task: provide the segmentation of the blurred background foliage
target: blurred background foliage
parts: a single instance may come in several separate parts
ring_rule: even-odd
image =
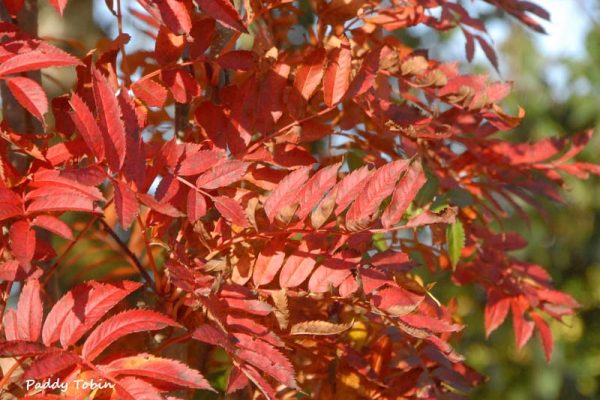
[[[600,187],[598,177],[584,181],[568,180],[563,204],[546,203],[547,215],[540,215],[531,210],[531,223],[509,216],[507,223],[531,243],[517,255],[522,259],[544,265],[554,278],[557,287],[573,295],[581,305],[580,312],[562,323],[553,323],[552,330],[556,340],[553,361],[547,365],[539,340],[533,340],[520,352],[516,352],[510,319],[486,341],[483,325],[484,293],[469,287],[456,287],[449,283],[437,285],[433,292],[443,301],[457,297],[461,317],[468,327],[458,348],[472,366],[489,377],[488,381],[471,396],[476,399],[501,400],[600,399]],[[459,61],[464,72],[486,73],[497,79],[515,81],[513,92],[503,105],[515,114],[519,105],[527,112],[523,125],[506,135],[516,141],[535,140],[551,136],[565,136],[586,129],[594,129],[597,133],[582,155],[583,160],[600,162],[600,24],[596,18],[600,16],[600,2],[596,0],[581,0],[539,1],[543,7],[547,2],[556,4],[550,11],[560,15],[563,7],[568,7],[574,29],[585,31],[580,39],[585,43],[573,42],[569,31],[562,31],[563,37],[554,38],[557,46],[573,46],[578,48],[576,54],[545,51],[540,48],[536,33],[527,30],[508,16],[495,13],[493,8],[479,7],[469,0],[463,2],[466,8],[486,21],[500,61],[499,72],[494,70],[478,48],[475,60],[471,65],[465,61],[464,38],[459,30],[440,35],[430,30],[418,27],[399,33],[406,42],[416,47],[429,49],[432,57],[446,61]],[[40,2],[40,35],[56,38],[58,45],[81,55],[97,45],[102,36],[114,37],[115,24],[110,15],[97,11],[106,9],[104,0],[79,0],[71,2],[63,20],[44,1]],[[114,249],[101,249],[87,254],[124,277],[133,272],[129,265],[110,265],[110,256]],[[45,89],[61,94],[61,86],[69,86],[74,76],[61,76],[58,70],[44,80]],[[59,283],[68,287],[80,277],[67,274],[66,281]],[[83,45],[59,40],[74,36],[79,39]],[[91,236],[86,247],[93,248],[96,244]],[[431,277],[440,282],[448,280]],[[139,47],[138,37],[133,39]]]
[[[541,215],[530,209],[531,220],[529,224],[516,217],[510,217],[506,224],[529,240],[529,246],[515,254],[521,259],[542,265],[551,273],[557,287],[573,295],[581,305],[579,313],[561,323],[553,323],[552,330],[556,341],[553,361],[546,364],[539,339],[533,340],[520,352],[516,351],[510,318],[486,340],[483,325],[484,294],[467,287],[455,288],[447,284],[435,288],[444,300],[455,296],[458,300],[460,313],[468,327],[458,348],[472,366],[490,378],[471,397],[477,399],[501,400],[600,399],[600,181],[596,176],[584,181],[566,180],[563,204],[545,203],[547,214]],[[571,43],[582,48],[576,55],[545,51],[538,43],[537,35],[506,16],[479,10],[487,25],[496,28],[490,31],[501,63],[498,74],[483,57],[477,57],[473,64],[465,66],[464,70],[482,73],[514,82],[513,91],[503,105],[514,114],[520,105],[527,111],[523,125],[504,136],[516,141],[532,141],[551,136],[567,136],[586,129],[593,129],[597,133],[580,158],[589,161],[600,162],[600,25],[597,19],[600,1],[573,1],[580,12],[571,23],[585,25],[584,43]],[[432,48],[435,56],[446,61],[456,60],[465,61],[464,49],[460,47],[465,40],[459,31],[434,39],[425,35],[422,46]],[[502,42],[494,35],[495,31],[505,33]],[[562,38],[554,41],[559,45],[566,40]],[[561,12],[561,5],[550,11]],[[571,32],[561,32],[573,39]]]

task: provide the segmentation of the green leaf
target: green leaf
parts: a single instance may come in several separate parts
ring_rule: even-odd
[[[447,231],[447,239],[448,253],[453,269],[457,266],[456,265],[460,259],[462,250],[464,246],[465,242],[465,233],[464,228],[460,220],[457,220],[456,222],[448,226]]]
[[[378,250],[383,251],[387,250],[389,246],[388,245],[385,235],[382,233],[377,233],[372,235],[374,236],[372,237],[374,246],[378,249]]]

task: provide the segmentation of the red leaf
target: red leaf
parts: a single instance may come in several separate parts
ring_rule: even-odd
[[[373,268],[369,269],[360,269],[360,275],[363,289],[366,294],[370,294],[381,287],[387,284],[390,280],[389,276],[383,272],[376,269]]]
[[[547,362],[551,361],[553,350],[553,342],[552,333],[548,324],[541,316],[536,313],[531,312],[531,316],[540,335],[542,342],[544,350],[545,355]]]
[[[134,192],[130,189],[128,185],[120,181],[115,181],[114,190],[115,188],[114,199],[117,213],[121,227],[126,230],[128,229],[139,214],[139,204]]]
[[[39,338],[42,326],[43,312],[43,306],[41,296],[39,280],[31,279],[26,282],[20,295],[17,307],[17,340],[36,342]]]
[[[204,13],[218,21],[225,26],[244,33],[248,32],[246,27],[242,19],[239,14],[233,6],[228,0],[195,0]]]
[[[7,309],[3,317],[2,322],[5,338],[9,341],[13,341],[17,340],[18,331],[16,309]]]
[[[255,66],[255,56],[253,52],[245,50],[233,50],[235,51],[230,51],[218,57],[216,61],[222,68],[229,69],[241,70],[246,71],[253,69]]]
[[[265,285],[271,282],[279,271],[283,263],[285,256],[283,249],[283,242],[279,241],[267,243],[258,256],[255,263],[253,273],[253,281],[256,287],[257,286]]]
[[[3,357],[28,356],[35,356],[56,351],[52,349],[48,348],[41,344],[36,342],[31,342],[25,341],[18,340],[14,341],[6,341],[0,342],[0,356]]]
[[[143,193],[139,193],[138,197],[142,202],[145,205],[151,208],[152,210],[164,215],[175,218],[183,217],[184,215],[176,208],[168,202],[159,202],[153,197]]]
[[[355,277],[351,275],[350,275],[345,278],[345,280],[339,285],[339,289],[340,296],[347,298],[348,297],[353,294],[359,289],[359,285],[358,284]]]
[[[64,188],[69,189],[93,200],[101,201],[105,201],[101,191],[96,188],[97,187],[87,185],[80,182],[67,176],[62,176],[60,171],[47,169],[39,169],[33,176],[33,181],[28,185],[31,187],[58,189]],[[71,191],[65,191],[65,194],[71,194]]]
[[[127,394],[129,396],[134,399],[145,400],[163,400],[164,398],[161,394],[159,390],[149,383],[143,380],[132,377],[126,377],[118,380],[119,385],[115,388],[121,387],[121,390],[124,390]]]
[[[49,0],[49,2],[61,15],[62,16],[66,7],[68,0]]]
[[[398,318],[405,323],[413,327],[421,329],[425,329],[432,332],[438,333],[451,332],[455,332],[461,330],[462,326],[458,325],[436,318],[418,314],[410,314],[402,316]]]
[[[82,290],[74,293],[78,296],[73,299],[73,305],[71,309],[66,310],[66,316],[63,310],[59,309],[53,317],[59,319],[63,315],[62,322],[60,325],[60,341],[62,346],[66,347],[74,344],[102,318],[112,308],[118,303],[135,290],[139,288],[142,284],[129,281],[123,281],[115,284],[92,282],[87,283],[83,286],[88,286],[89,290]],[[46,319],[46,325],[55,308],[69,306],[68,298],[64,303],[58,302]],[[54,337],[53,331],[48,337]]]
[[[228,307],[256,315],[263,316],[267,315],[273,311],[273,309],[268,303],[258,300],[250,300],[242,299],[226,298],[224,300]]]
[[[162,19],[170,30],[174,33],[181,35],[182,34],[189,33],[192,26],[192,23],[190,15],[185,4],[182,0],[160,0],[155,2],[157,3]]]
[[[267,380],[263,378],[253,366],[249,365],[243,365],[242,370],[251,382],[252,381],[265,397],[268,400],[277,400],[277,394],[276,392],[267,381]]]
[[[189,103],[196,97],[200,95],[201,89],[195,78],[186,70],[182,68],[174,68],[161,71],[161,79],[164,85],[169,88],[176,102],[181,103]]]
[[[308,283],[308,289],[313,292],[322,293],[329,291],[330,287],[337,288],[351,273],[351,268],[357,266],[352,262],[351,262],[337,258],[331,258],[324,261],[313,273]]]
[[[502,324],[508,314],[510,303],[510,297],[502,295],[503,294],[495,290],[490,290],[488,294],[488,298],[485,309],[485,325],[486,337],[487,337]]]
[[[37,50],[15,55],[6,61],[0,64],[0,76],[4,76],[17,73],[38,70],[44,68],[77,65],[81,65],[81,62],[76,58],[56,48],[52,48],[52,52],[44,52]]]
[[[523,296],[511,297],[511,307],[513,319],[513,328],[518,349],[520,349],[530,340],[534,327],[534,322],[525,318],[528,305],[527,299]]]
[[[247,227],[248,223],[246,215],[244,211],[240,205],[234,200],[228,197],[220,196],[213,199],[216,207],[223,217],[234,224],[243,227]]]
[[[475,37],[485,54],[488,59],[492,64],[496,70],[497,72],[498,70],[498,61],[497,56],[495,51],[491,46],[486,40],[479,36]]]
[[[372,88],[379,68],[380,60],[383,48],[379,47],[369,52],[364,58],[360,69],[353,80],[346,94],[346,98],[355,98],[363,94]]]
[[[0,188],[0,221],[17,216],[22,215],[23,213],[23,206],[21,197],[15,193],[10,190],[4,188]],[[2,165],[0,159],[0,166]]]
[[[24,4],[24,0],[4,0],[4,5],[11,16],[16,16],[21,10]]]
[[[10,260],[5,262],[0,263],[0,280],[9,281],[22,280],[26,278],[29,271],[22,267],[17,260]]]
[[[104,141],[102,133],[96,121],[94,116],[85,102],[78,95],[74,93],[71,98],[70,103],[74,111],[71,115],[71,117],[75,126],[83,138],[87,146],[93,153],[98,161],[102,162],[105,156]]]
[[[374,172],[369,179],[362,193],[352,205],[346,215],[346,226],[351,230],[360,230],[365,228],[379,208],[381,202],[394,191],[394,185],[402,173],[408,166],[408,160],[397,160],[383,166]]]
[[[336,183],[337,173],[342,163],[337,163],[320,170],[312,176],[297,195],[299,199],[299,210],[296,212],[300,220],[303,220],[331,187]]]
[[[453,207],[448,207],[438,214],[432,212],[427,210],[409,220],[406,225],[402,226],[405,228],[414,228],[425,225],[440,224],[453,224],[456,220],[457,208]]]
[[[196,328],[191,336],[196,340],[216,346],[220,346],[224,348],[229,348],[231,345],[227,336],[225,333],[212,326],[207,324],[203,324]]]
[[[29,78],[23,77],[12,77],[10,78],[5,78],[8,87],[13,95],[22,106],[44,124],[45,124],[44,115],[48,110],[48,101],[45,93],[42,87],[35,81]]]
[[[35,232],[31,227],[28,221],[24,220],[21,220],[14,223],[11,227],[9,233],[11,247],[11,250],[14,256],[24,268],[29,269],[30,262],[32,261],[35,252],[36,244],[36,236]]]
[[[284,177],[278,185],[272,192],[264,204],[264,209],[268,218],[272,222],[280,210],[287,206],[291,205],[297,200],[297,192],[307,180],[310,171],[310,167],[306,166],[296,170]]]
[[[400,287],[391,287],[379,291],[378,293],[372,296],[371,300],[375,306],[392,314],[398,316],[405,315],[415,310],[423,300],[424,296],[409,291]]]
[[[337,214],[341,214],[356,198],[364,189],[372,172],[369,169],[367,165],[353,171],[342,179],[330,193],[336,193],[336,202],[337,206],[335,212]]]
[[[40,227],[48,231],[56,234],[68,240],[73,240],[72,232],[69,226],[65,223],[59,219],[53,216],[47,215],[40,215],[33,220],[32,224],[36,226]]]
[[[132,85],[132,89],[135,95],[143,101],[150,107],[163,107],[167,99],[168,93],[167,89],[156,81],[148,79],[138,81]]]
[[[197,175],[211,168],[223,159],[224,153],[218,150],[203,150],[188,154],[186,153],[184,158],[176,172],[179,176],[190,176]]]
[[[416,161],[410,165],[404,177],[400,179],[395,188],[393,193],[391,202],[384,212],[381,219],[384,227],[388,228],[398,222],[416,196],[418,192],[425,183],[426,179],[420,162]]]
[[[259,339],[255,339],[245,334],[237,334],[236,337],[239,341],[238,345],[241,349],[236,353],[239,358],[255,366],[265,373],[267,373],[278,381],[291,388],[297,387],[294,375],[294,370],[293,366],[285,356],[274,347],[266,342]]]
[[[187,204],[187,213],[188,219],[191,223],[195,222],[205,215],[207,211],[207,206],[205,197],[200,193],[196,190],[192,189],[188,191]]]
[[[89,295],[91,288],[91,284],[87,283],[78,286],[68,292],[58,300],[48,314],[44,323],[42,331],[42,341],[46,346],[50,346],[59,339],[62,325],[65,319],[74,306],[75,302],[75,298],[83,298]]]
[[[465,37],[466,42],[465,43],[465,50],[467,59],[470,63],[473,60],[475,51],[475,43],[474,36],[466,30],[463,29],[463,33]]]
[[[209,139],[213,142],[215,146],[221,149],[227,149],[227,133],[232,131],[232,120],[225,114],[224,105],[218,105],[209,100],[207,100],[200,103],[196,108],[194,113],[196,122],[204,129]]]
[[[94,359],[99,355],[109,346],[117,340],[122,337],[133,333],[140,332],[159,330],[169,326],[177,327],[181,326],[171,319],[157,312],[145,310],[129,310],[116,315],[100,324],[89,336],[83,345],[81,354],[85,358],[90,361]]]
[[[139,354],[135,356],[121,358],[113,361],[106,366],[106,370],[115,375],[133,375],[152,379],[180,386],[214,391],[204,377],[197,371],[176,360],[167,359],[148,354]]]
[[[199,176],[196,182],[196,186],[199,188],[208,189],[215,189],[227,186],[239,180],[245,174],[248,164],[244,162],[236,160],[228,160],[211,168],[210,170]]]
[[[21,197],[11,190],[4,188],[0,188],[0,204],[4,205],[8,205],[21,206],[22,204]]]
[[[331,107],[338,103],[343,98],[349,87],[349,82],[352,64],[350,44],[344,36],[339,47],[331,50],[328,56],[328,65],[323,80],[324,101],[327,106]]]
[[[188,43],[189,52],[192,59],[197,59],[203,56],[205,52],[209,47],[212,42],[215,31],[215,19],[205,18],[207,19],[194,20],[190,35],[194,42]]]
[[[78,357],[71,353],[59,351],[54,351],[54,352],[44,355],[32,363],[23,375],[23,380],[27,380],[31,379],[38,380],[53,376],[58,373],[69,367],[71,367],[78,363],[79,359]]]
[[[245,387],[249,384],[249,380],[237,366],[233,366],[229,375],[227,389],[226,393],[230,394]]]
[[[289,256],[282,268],[279,278],[279,283],[282,288],[286,287],[291,288],[296,287],[303,283],[313,270],[316,264],[315,255],[309,254],[307,248],[303,243],[294,253]]]
[[[56,195],[40,197],[31,202],[27,208],[27,214],[32,214],[40,212],[65,211],[77,211],[95,213],[103,213],[102,209],[94,205],[93,200],[77,195],[64,195],[58,194]]]
[[[280,63],[275,65],[268,71],[264,80],[259,86],[259,94],[256,102],[255,123],[255,129],[260,132],[270,132],[274,123],[278,121],[281,117],[285,108],[283,97],[284,91],[288,84],[288,78],[291,67],[287,64]]]
[[[294,87],[302,96],[305,100],[309,100],[312,95],[319,85],[323,76],[323,70],[326,57],[326,51],[322,48],[317,48],[306,58],[305,63],[300,66],[297,70],[294,83]]]
[[[126,143],[127,153],[125,158],[122,172],[125,180],[133,184],[136,190],[143,187],[146,173],[146,147],[143,141],[141,129],[145,128],[146,122],[146,108],[136,105],[133,99],[125,88],[121,88],[118,98],[118,102],[122,113],[126,137]]]
[[[108,81],[99,70],[95,70],[92,81],[94,97],[98,109],[99,121],[99,125],[104,137],[104,145],[109,165],[113,172],[118,172],[123,165],[126,154],[126,139],[125,128],[121,116],[121,111],[115,94]]]

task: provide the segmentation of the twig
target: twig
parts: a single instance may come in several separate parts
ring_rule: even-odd
[[[142,220],[142,218],[138,215],[137,219],[140,226],[142,230],[143,239],[145,246],[150,265],[155,279],[155,284],[158,292],[162,294],[163,286],[162,281],[162,277],[159,275],[157,266],[153,255],[151,249],[150,244],[147,238],[146,234],[147,232],[146,227]]]
[[[152,279],[141,263],[136,256],[129,248],[118,236],[110,226],[106,222],[104,219],[100,219],[100,223],[103,225],[104,229],[116,242],[132,261],[143,277],[146,282],[152,290],[156,292],[156,286]]]
[[[122,56],[121,68],[123,69],[125,83],[129,86],[131,85],[131,72],[127,60],[127,56],[125,46],[121,41],[120,49]],[[117,20],[119,36],[123,35],[122,11],[121,10],[121,0],[117,0],[116,4],[117,6]]]
[[[27,357],[21,357],[21,358],[15,361],[15,362],[10,368],[4,375],[0,381],[0,389],[4,387],[8,382],[11,376],[14,372],[21,364],[25,359]]]
[[[333,107],[329,107],[322,110],[315,114],[309,116],[300,120],[295,121],[264,137],[256,142],[248,149],[247,153],[250,153],[255,150],[259,146],[269,140],[285,132],[294,127],[310,120],[321,116],[327,113],[336,108],[334,105]]]
[[[157,353],[159,353],[163,351],[163,350],[171,345],[185,341],[186,341],[192,338],[192,333],[189,333],[184,335],[180,336],[173,337],[167,340],[160,345],[156,350]]]
[[[47,271],[41,283],[42,286],[45,286],[48,282],[53,273],[55,272],[61,262],[68,254],[79,241],[87,231],[98,219],[100,215],[94,215],[88,222],[84,228],[80,231],[74,240],[70,243],[66,249],[51,267]]]

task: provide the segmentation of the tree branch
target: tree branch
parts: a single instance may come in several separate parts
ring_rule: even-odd
[[[101,223],[104,229],[115,241],[132,261],[143,277],[146,282],[152,290],[156,292],[156,288],[154,282],[137,257],[106,222],[104,219],[100,219],[100,223]]]

